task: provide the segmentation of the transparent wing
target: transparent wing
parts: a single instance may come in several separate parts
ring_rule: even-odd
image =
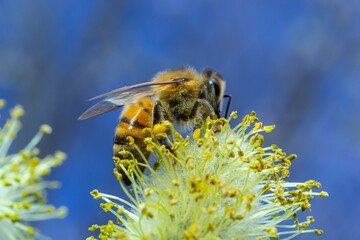
[[[188,79],[182,78],[178,79],[171,79],[167,81],[157,82],[145,82],[129,86],[127,86],[113,90],[109,92],[99,95],[90,99],[90,101],[93,100],[97,99],[102,97],[111,96],[114,94],[116,94],[131,91],[135,89],[142,88],[146,88],[148,89],[152,87],[152,86],[159,85],[175,84],[180,83],[185,81]]]
[[[152,86],[161,85],[178,84],[183,82],[187,80],[186,78],[180,78],[176,79],[171,79],[167,81],[157,82],[146,82],[120,88],[114,90],[104,94],[99,95],[89,100],[99,99],[97,98],[106,97],[105,99],[98,103],[93,106],[83,113],[77,120],[83,120],[94,117],[113,110],[123,106],[127,104],[135,103],[138,98],[149,96],[153,96],[154,95]]]
[[[122,106],[126,104],[136,103],[137,99],[144,97],[152,97],[154,96],[154,92],[152,90],[146,89],[138,89],[140,90],[135,90],[128,92],[116,93],[109,96],[103,100],[109,102],[118,106]]]
[[[113,110],[123,106],[127,104],[135,103],[136,102],[138,98],[145,97],[150,97],[154,95],[152,90],[147,89],[137,89],[139,90],[135,90],[128,92],[113,93],[111,94],[106,98],[93,106],[83,113],[78,119],[79,120],[83,120],[91,118],[102,114]]]
[[[102,114],[113,110],[118,108],[122,106],[120,105],[116,105],[106,101],[104,100],[96,104],[84,112],[78,119],[79,120],[83,120],[91,118]]]

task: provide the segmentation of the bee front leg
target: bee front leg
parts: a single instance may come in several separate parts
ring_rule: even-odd
[[[166,110],[162,104],[159,100],[157,100],[154,105],[153,110],[153,130],[156,131],[157,125],[164,121],[168,121],[172,122],[172,121],[169,116],[169,115]],[[167,140],[165,139],[160,139],[159,142],[160,145],[164,145],[171,153],[175,154],[171,146]],[[168,130],[166,129],[164,132],[165,132]]]
[[[194,125],[194,130],[201,127],[202,122],[209,116],[213,119],[216,118],[216,114],[212,106],[206,101],[202,99],[198,99],[200,100],[197,100],[190,114],[190,118],[193,119],[194,119],[195,124]],[[200,122],[200,124],[199,124],[195,122]]]

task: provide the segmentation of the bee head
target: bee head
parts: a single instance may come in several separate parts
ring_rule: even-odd
[[[211,104],[215,111],[215,112],[219,118],[220,117],[221,103],[222,97],[224,93],[225,87],[225,82],[222,78],[220,74],[209,69],[205,69],[203,72],[203,76],[205,80],[205,86],[200,93],[200,98],[205,99]]]

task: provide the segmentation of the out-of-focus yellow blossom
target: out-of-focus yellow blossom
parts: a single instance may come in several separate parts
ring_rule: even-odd
[[[46,203],[45,192],[46,188],[54,188],[60,185],[56,182],[43,180],[43,176],[49,174],[52,167],[59,165],[66,158],[65,154],[61,152],[57,152],[53,155],[49,155],[43,158],[39,157],[40,150],[35,147],[44,135],[51,133],[51,127],[47,125],[42,125],[39,131],[29,143],[23,149],[16,153],[9,154],[8,151],[18,132],[21,126],[19,118],[24,114],[24,109],[20,106],[16,106],[10,112],[11,118],[7,120],[3,128],[0,129],[0,239],[33,239],[42,235],[30,225],[32,221],[46,220],[52,218],[64,217],[67,211],[64,207],[56,209],[55,207]],[[0,107],[5,107],[5,101],[0,99]]]

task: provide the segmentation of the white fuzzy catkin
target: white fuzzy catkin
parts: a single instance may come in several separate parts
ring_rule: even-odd
[[[308,230],[308,225],[314,221],[312,217],[301,223],[297,219],[297,211],[311,208],[309,202],[314,195],[327,196],[326,192],[314,193],[311,188],[320,188],[320,184],[311,180],[304,183],[293,183],[283,180],[290,175],[288,169],[296,155],[287,156],[278,146],[263,147],[263,137],[260,132],[271,132],[275,126],[263,126],[259,122],[254,111],[232,130],[227,122],[232,118],[236,118],[236,112],[228,119],[207,120],[200,129],[195,130],[192,138],[182,138],[167,121],[162,124],[171,130],[170,138],[163,133],[155,136],[151,130],[146,130],[149,134],[149,138],[145,139],[149,150],[158,158],[153,168],[145,164],[150,173],[146,175],[138,171],[136,160],[132,162],[114,159],[122,164],[130,179],[132,174],[136,174],[138,179],[132,181],[132,189],[130,193],[120,181],[121,186],[130,200],[125,200],[93,190],[92,194],[96,199],[101,198],[108,202],[100,205],[104,210],[113,212],[120,224],[115,224],[111,221],[103,226],[93,225],[89,230],[100,229],[99,239],[222,239],[267,239],[274,238],[289,239],[301,233],[310,232],[321,234],[321,230]],[[172,148],[172,152],[158,144],[157,140],[166,138]],[[123,177],[115,171],[119,181]],[[293,219],[290,223],[284,220]],[[129,137],[130,144],[134,143]]]

